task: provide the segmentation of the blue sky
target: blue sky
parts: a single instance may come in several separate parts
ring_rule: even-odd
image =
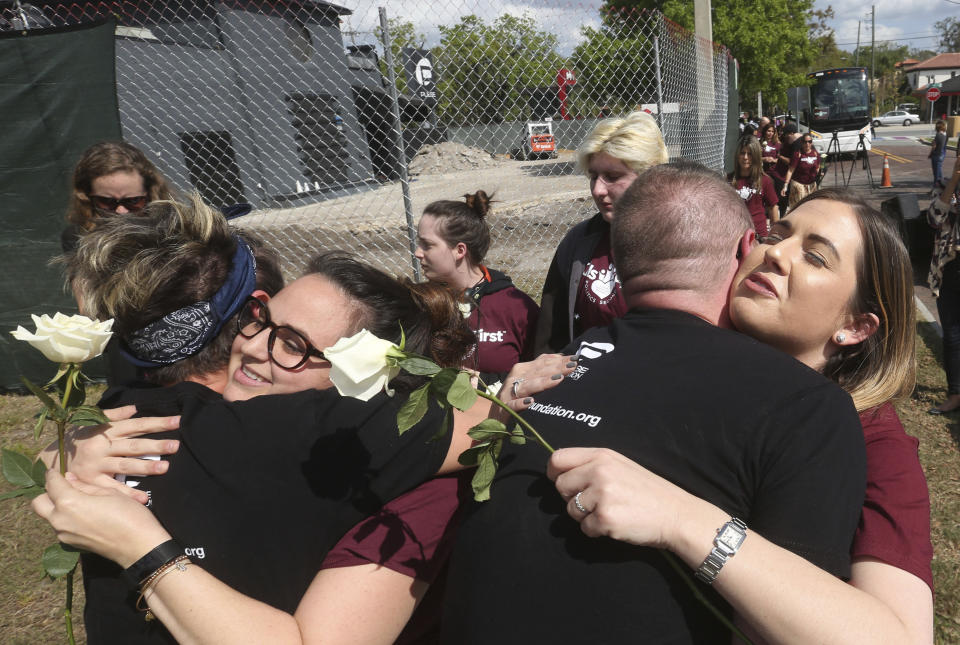
[[[960,4],[946,0],[880,0],[875,4],[876,14],[876,37],[878,41],[889,40],[912,48],[936,50],[937,46],[936,31],[932,25],[937,21],[951,16],[960,18]],[[862,44],[870,44],[870,18],[871,4],[862,0],[817,0],[816,5],[821,8],[831,5],[836,16],[831,22],[840,49],[853,51],[857,38],[857,21],[862,20],[860,38]]]
[[[559,35],[562,53],[568,54],[579,40],[580,27],[584,24],[598,26],[599,20],[598,9],[603,0],[449,0],[439,3],[404,0],[333,0],[353,10],[354,14],[346,19],[345,30],[355,29],[358,42],[365,40],[378,22],[376,6],[385,6],[390,16],[412,21],[426,37],[428,47],[439,42],[438,22],[453,24],[462,16],[473,13],[489,21],[502,12],[517,14],[530,13],[536,18],[538,26]],[[949,16],[960,17],[960,0],[877,0],[876,5],[876,36],[878,40],[890,40],[915,48],[935,50],[937,45],[933,23]],[[815,0],[818,7],[832,6],[836,15],[830,24],[836,34],[836,41],[842,49],[853,51],[857,38],[857,21],[862,18],[860,37],[863,44],[870,43],[870,2],[863,0]],[[711,0],[715,5],[725,0]]]

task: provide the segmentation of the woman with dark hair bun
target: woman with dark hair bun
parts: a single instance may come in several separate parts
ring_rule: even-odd
[[[492,380],[502,379],[515,363],[533,358],[533,340],[540,308],[529,296],[514,286],[510,278],[503,273],[486,267],[483,260],[490,245],[490,233],[486,219],[492,198],[481,190],[465,196],[464,201],[440,200],[428,204],[419,222],[416,255],[428,280],[445,284],[462,296],[464,314],[477,339],[477,348],[464,365],[484,374],[497,376]]]

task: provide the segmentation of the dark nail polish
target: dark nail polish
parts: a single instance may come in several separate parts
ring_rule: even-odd
[[[572,368],[576,367],[577,363],[573,361],[569,361],[571,362],[566,363],[565,367],[568,368]]]
[[[532,403],[533,399],[529,397],[527,397],[522,400],[523,404],[527,405],[531,403]]]
[[[562,375],[560,374],[555,374],[551,376],[551,380],[560,380],[562,377]]]

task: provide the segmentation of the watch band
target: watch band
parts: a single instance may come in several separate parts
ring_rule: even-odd
[[[175,541],[171,539],[157,546],[129,567],[124,570],[122,574],[124,580],[130,587],[135,589],[139,587],[141,582],[163,566],[184,554],[183,548]]]
[[[712,584],[729,558],[735,555],[746,538],[747,527],[743,521],[737,518],[732,518],[717,530],[717,536],[714,540],[714,546],[694,574],[698,579],[707,584]],[[728,544],[726,536],[732,534],[735,542]]]

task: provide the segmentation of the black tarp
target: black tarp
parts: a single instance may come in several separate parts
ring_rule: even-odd
[[[0,253],[0,388],[18,388],[21,373],[36,382],[46,382],[56,370],[40,353],[9,335],[19,323],[32,330],[31,314],[75,313],[77,307],[64,291],[60,268],[49,266],[48,261],[60,252],[60,233],[63,228],[73,167],[84,149],[101,140],[120,140],[121,134],[115,82],[114,22],[105,21],[87,25],[0,33]],[[85,372],[103,372],[103,367],[92,365]]]

